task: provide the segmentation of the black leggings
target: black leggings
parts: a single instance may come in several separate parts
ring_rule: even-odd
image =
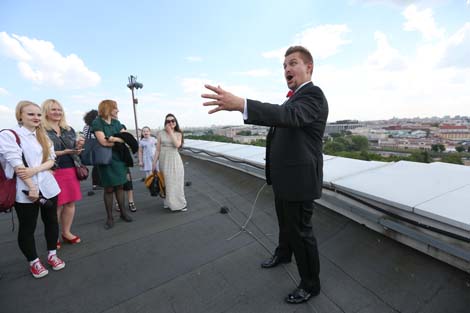
[[[34,234],[35,232],[39,210],[41,211],[41,218],[44,224],[44,229],[47,245],[47,250],[55,250],[57,244],[59,229],[57,215],[57,202],[58,196],[50,199],[54,204],[51,208],[45,209],[36,203],[21,203],[15,202],[15,210],[16,210],[19,222],[18,243],[21,250],[28,261],[33,261],[38,257],[36,249]]]

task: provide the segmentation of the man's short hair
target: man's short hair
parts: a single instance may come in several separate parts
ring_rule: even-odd
[[[302,46],[292,46],[288,48],[285,54],[285,57],[296,52],[299,52],[303,61],[307,64],[312,63],[313,65],[313,58],[309,50]]]

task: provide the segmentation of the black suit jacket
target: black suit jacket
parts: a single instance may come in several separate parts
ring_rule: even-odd
[[[271,126],[267,137],[266,156],[266,179],[268,184],[272,184],[275,196],[281,199],[291,201],[303,201],[321,198],[323,175],[322,139],[328,115],[328,103],[321,89],[309,82],[299,90],[281,106],[247,99],[248,118],[244,123],[267,126]]]

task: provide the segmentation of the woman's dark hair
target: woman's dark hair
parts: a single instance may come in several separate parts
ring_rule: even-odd
[[[168,117],[172,117],[174,118],[176,123],[175,127],[175,131],[180,132],[182,137],[181,140],[181,147],[183,146],[184,142],[184,138],[183,131],[180,129],[178,121],[174,115],[170,113],[165,116],[164,127],[165,129],[166,125],[166,121]]]
[[[91,126],[91,125],[94,119],[95,120],[98,115],[98,111],[94,109],[86,113],[83,119],[86,125]]]

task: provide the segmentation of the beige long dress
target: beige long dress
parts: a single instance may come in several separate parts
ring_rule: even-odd
[[[164,207],[166,207],[173,211],[178,211],[184,209],[187,205],[184,192],[184,168],[183,163],[177,148],[174,145],[166,131],[161,131],[160,134],[161,142],[161,146],[159,158],[159,168],[163,175],[165,180],[166,190],[166,197],[164,200]]]

